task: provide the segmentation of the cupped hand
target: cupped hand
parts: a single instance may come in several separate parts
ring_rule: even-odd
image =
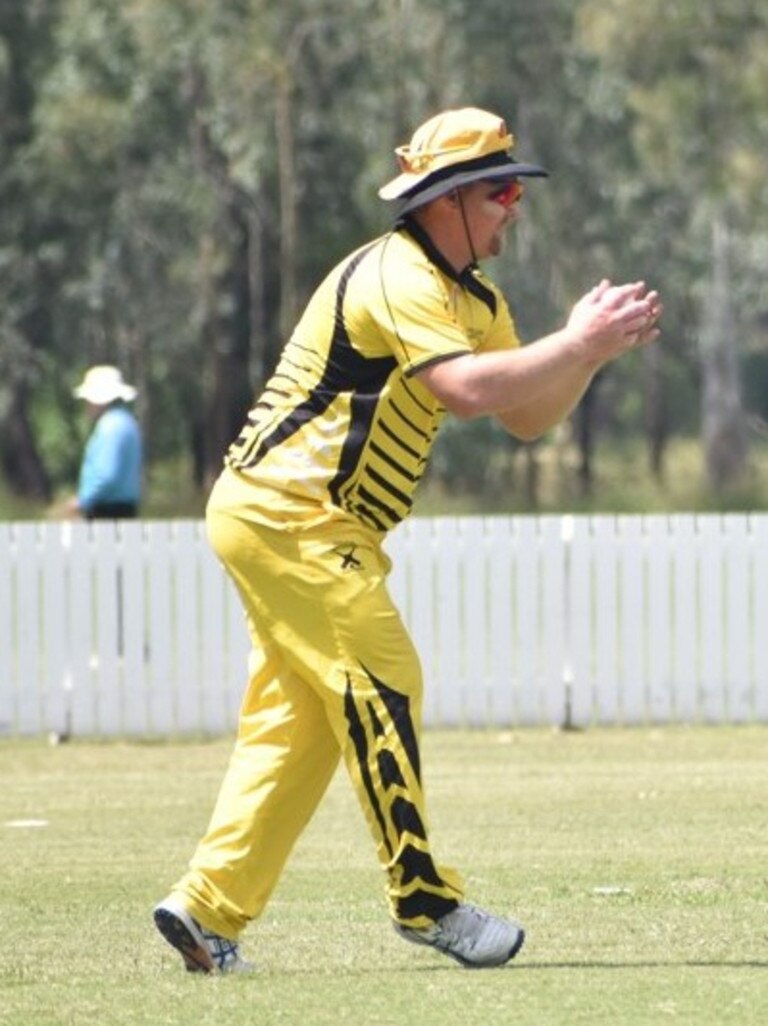
[[[603,279],[573,306],[566,327],[582,350],[585,358],[599,362],[605,362],[640,344],[648,344],[660,335],[656,325],[662,313],[662,305],[656,290],[648,290],[644,281],[615,285],[608,279]]]

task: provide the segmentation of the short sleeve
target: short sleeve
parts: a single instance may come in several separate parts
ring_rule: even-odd
[[[411,374],[432,362],[465,354],[472,351],[473,347],[465,325],[459,320],[457,305],[451,298],[451,288],[436,267],[425,264],[409,267],[407,277],[402,272],[381,274],[381,302],[372,304],[370,313],[376,319],[378,331],[386,338],[388,346],[406,374]]]

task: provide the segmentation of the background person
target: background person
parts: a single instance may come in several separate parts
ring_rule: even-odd
[[[408,514],[440,423],[447,410],[462,418],[494,414],[516,437],[533,439],[569,414],[600,366],[658,335],[659,298],[640,281],[615,287],[604,279],[575,305],[563,329],[521,348],[503,293],[478,269],[477,261],[502,252],[506,230],[517,219],[523,178],[546,175],[542,168],[515,160],[512,138],[500,116],[468,107],[442,113],[424,124],[398,153],[402,172],[379,193],[401,204],[396,227],[346,258],[320,284],[284,350],[279,364],[231,449],[209,500],[207,517],[210,542],[236,584],[247,613],[253,651],[235,747],[210,823],[186,873],[154,911],[156,926],[192,971],[247,970],[237,942],[245,926],[263,912],[293,845],[315,810],[342,756],[375,842],[385,879],[390,916],[398,933],[407,940],[433,947],[467,966],[499,966],[515,955],[525,939],[521,924],[489,914],[466,901],[461,877],[432,857],[420,758],[422,675],[415,649],[386,588],[389,561],[380,546],[387,532]]]
[[[88,519],[109,519],[132,518],[138,515],[142,492],[143,451],[140,427],[133,413],[126,404],[136,399],[137,389],[123,381],[121,372],[115,366],[100,365],[89,368],[82,381],[73,391],[74,397],[85,402],[87,412],[94,424],[84,450],[79,476],[77,495],[68,504],[68,513]]]

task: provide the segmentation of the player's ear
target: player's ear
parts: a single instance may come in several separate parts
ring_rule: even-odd
[[[460,199],[458,190],[452,190],[452,191],[444,194],[443,196],[439,197],[439,201],[447,207],[447,208],[456,209],[460,206]]]

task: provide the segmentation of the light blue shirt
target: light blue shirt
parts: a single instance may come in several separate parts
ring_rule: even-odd
[[[109,407],[99,417],[86,444],[79,477],[78,492],[78,506],[85,512],[102,503],[138,503],[141,497],[142,457],[142,441],[138,423],[132,412],[124,404],[118,403]]]

